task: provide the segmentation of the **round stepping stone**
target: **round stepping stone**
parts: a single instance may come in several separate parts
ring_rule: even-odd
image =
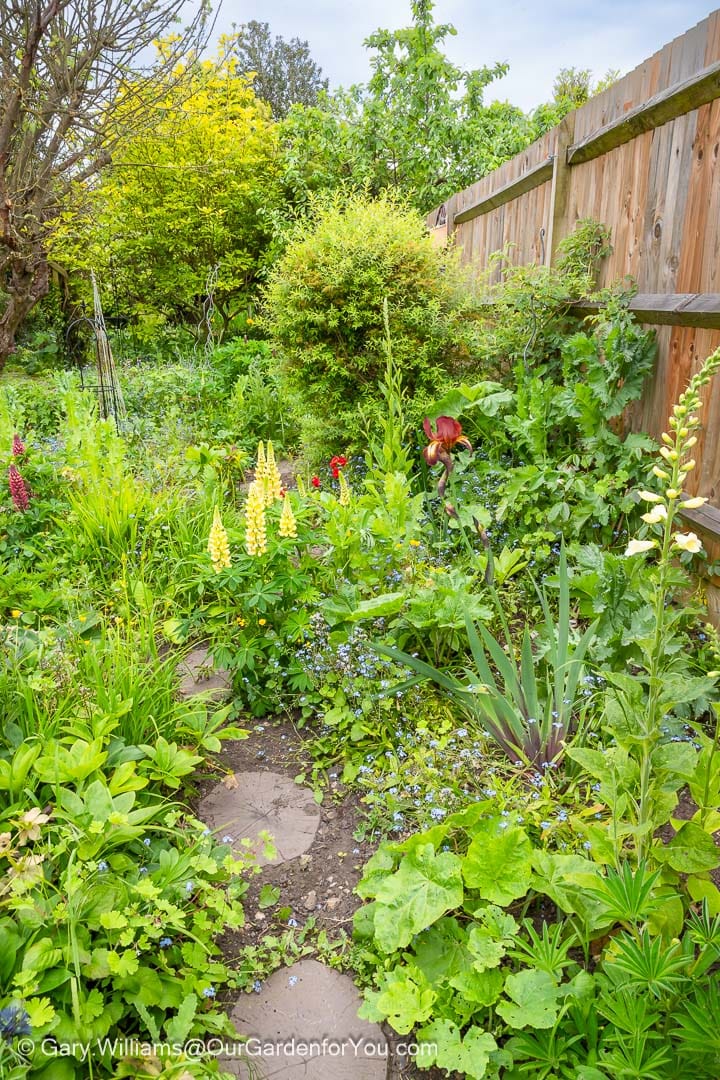
[[[258,993],[245,993],[229,1014],[240,1036],[248,1038],[245,1050],[241,1041],[233,1045],[233,1056],[219,1058],[220,1069],[245,1080],[260,1076],[265,1080],[386,1080],[389,1054],[387,1041],[380,1027],[356,1016],[362,998],[349,976],[330,969],[313,959],[305,959],[294,965],[274,972]]]
[[[178,672],[181,677],[179,692],[183,698],[189,698],[201,694],[210,696],[212,700],[219,701],[230,696],[232,679],[228,671],[214,668],[214,662],[207,647],[198,647],[187,654],[178,666]]]
[[[199,802],[198,817],[219,836],[231,836],[236,852],[248,851],[240,843],[245,837],[252,842],[250,850],[255,853],[259,864],[263,865],[271,862],[261,854],[265,842],[258,836],[263,830],[270,834],[277,850],[277,858],[272,864],[285,862],[297,857],[310,847],[316,835],[320,820],[320,810],[310,790],[297,785],[287,776],[266,771],[236,774],[236,785],[230,788],[221,783]]]

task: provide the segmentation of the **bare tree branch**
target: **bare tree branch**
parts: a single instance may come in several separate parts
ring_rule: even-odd
[[[47,261],[44,248],[48,230],[72,184],[89,177],[107,163],[112,146],[121,133],[113,122],[115,105],[122,100],[123,125],[142,126],[155,87],[159,95],[185,76],[213,30],[207,0],[203,0],[184,29],[178,30],[183,12],[196,6],[191,0],[4,0],[0,29],[0,372],[14,344],[15,333],[22,319],[47,289]],[[158,58],[149,62],[156,41],[163,42]]]

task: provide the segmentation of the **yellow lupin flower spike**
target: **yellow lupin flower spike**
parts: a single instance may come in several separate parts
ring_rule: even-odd
[[[338,472],[339,494],[339,504],[344,507],[349,506],[351,499],[351,491],[343,473],[340,469]]]
[[[264,554],[267,549],[266,522],[265,517],[265,488],[263,483],[256,479],[252,482],[248,491],[246,506],[246,524],[245,543],[248,554],[252,556]]]
[[[264,478],[266,497],[266,505],[269,506],[277,499],[282,498],[282,482],[280,474],[276,464],[273,445],[271,441],[268,441],[267,448],[265,474]]]
[[[282,512],[280,517],[279,526],[279,536],[286,538],[297,538],[297,523],[292,508],[289,496],[287,494],[284,499]]]
[[[264,444],[262,440],[258,443],[255,472],[255,481],[259,483],[264,488],[267,475],[267,462]]]
[[[207,550],[210,556],[215,573],[219,574],[222,570],[230,567],[231,563],[230,551],[227,533],[221,519],[219,508],[215,506],[213,522],[210,530]]]

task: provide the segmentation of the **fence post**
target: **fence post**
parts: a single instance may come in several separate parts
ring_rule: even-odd
[[[551,193],[549,234],[546,244],[546,266],[554,265],[556,260],[558,245],[568,231],[569,194],[571,169],[567,161],[567,150],[574,140],[575,120],[576,112],[569,112],[559,125],[554,155]]]

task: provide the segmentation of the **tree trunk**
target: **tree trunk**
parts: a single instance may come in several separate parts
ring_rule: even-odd
[[[3,287],[7,297],[5,308],[0,316],[0,372],[2,372],[8,358],[15,350],[16,333],[31,310],[49,291],[49,266],[45,256],[41,255],[31,261],[16,259],[11,263],[9,275]]]

